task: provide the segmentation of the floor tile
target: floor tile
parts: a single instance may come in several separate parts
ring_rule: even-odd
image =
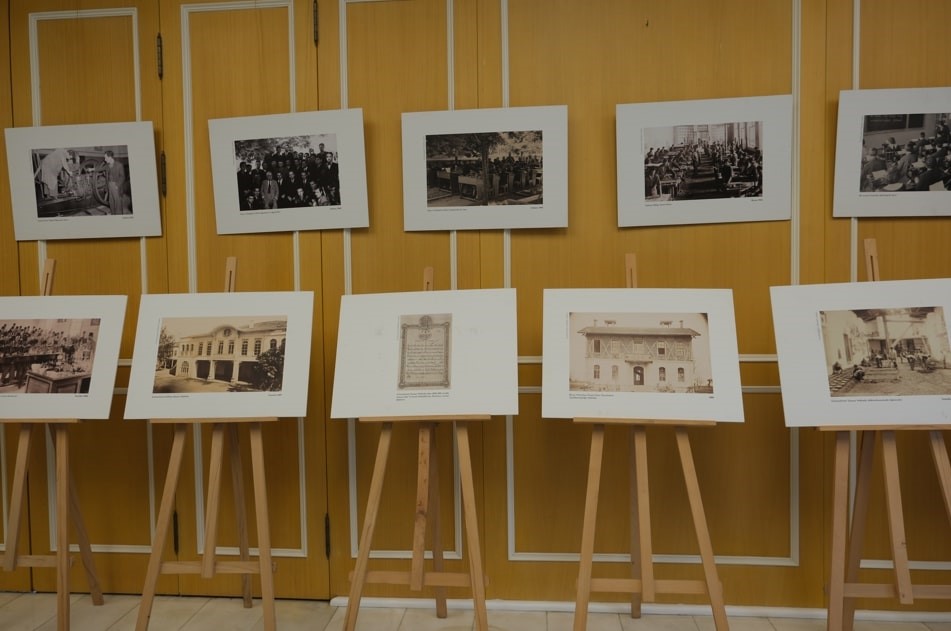
[[[56,594],[24,594],[0,607],[0,629],[7,631],[33,631],[46,622],[52,620],[55,625],[56,615]]]
[[[924,624],[915,622],[909,623],[885,621],[879,621],[857,620],[853,627],[854,631],[928,631],[928,627]]]
[[[547,631],[547,613],[543,611],[517,612],[511,611],[490,611],[487,612],[490,631]]]
[[[398,631],[406,609],[361,608],[357,620],[356,631]],[[340,607],[335,614],[324,631],[339,631],[343,630],[346,614],[346,608]]]
[[[728,618],[729,626],[731,631],[775,631],[773,626],[768,618],[748,617],[733,616]],[[712,616],[696,616],[695,620],[700,631],[715,631],[716,627]]]
[[[156,596],[153,601],[149,625],[149,631],[179,631],[200,610],[211,600],[206,597],[188,597]],[[134,631],[140,607],[136,606],[113,625],[108,631]],[[141,600],[136,596],[137,601]]]
[[[825,631],[827,626],[825,618],[819,619],[803,619],[781,618],[769,618],[776,631]]]
[[[586,627],[587,631],[621,631],[621,625],[618,614],[598,613],[589,613],[587,617],[587,623]],[[574,622],[574,612],[549,612],[548,617],[548,631],[572,631]]]
[[[70,603],[70,631],[101,631],[110,627],[130,611],[136,609],[140,596],[122,595],[104,595],[103,605],[94,606],[89,595],[83,595],[77,598],[75,594]],[[58,621],[54,618],[37,627],[37,631],[56,631]]]
[[[692,616],[680,615],[645,615],[640,618],[632,618],[626,614],[621,614],[620,620],[623,631],[698,631],[698,627],[695,620]]]
[[[470,610],[449,610],[446,618],[442,619],[438,618],[434,609],[424,608],[426,609],[407,609],[399,627],[399,631],[469,631],[473,628],[474,612]]]
[[[242,598],[211,598],[181,627],[182,631],[206,631],[212,629],[223,631],[251,631],[262,617],[263,612],[260,599],[255,599],[252,608],[245,608]]]

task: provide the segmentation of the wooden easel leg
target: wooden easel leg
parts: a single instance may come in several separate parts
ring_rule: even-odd
[[[232,423],[227,425],[227,439],[230,458],[230,467],[232,475],[232,482],[240,560],[245,562],[250,560],[245,494],[243,472],[238,435],[238,428],[236,424]],[[252,592],[250,575],[245,574],[241,576],[242,584],[242,595],[245,608],[252,608]]]
[[[951,520],[951,464],[942,431],[938,430],[931,430],[929,433],[929,439],[941,489],[942,491],[946,510],[948,514],[949,520]]]
[[[833,490],[832,511],[833,519],[832,530],[829,599],[827,621],[827,631],[843,631],[845,597],[844,593],[846,570],[848,513],[849,449],[850,451],[849,435],[848,431],[836,431],[835,436],[834,463],[833,468]]]
[[[6,550],[4,556],[4,571],[11,571],[16,570],[22,516],[26,492],[27,474],[34,425],[28,424],[22,424],[19,431],[17,453],[15,464],[13,484],[11,494],[9,518],[6,531]]]
[[[845,585],[857,582],[864,542],[870,496],[873,461],[877,432],[866,431],[860,433],[859,455],[857,464],[855,492],[851,522],[851,526],[849,530],[845,571]],[[842,631],[851,631],[853,626],[856,602],[854,598],[844,597]],[[845,459],[848,463],[848,454]]]
[[[88,535],[82,516],[74,479],[70,470],[68,476],[69,512],[69,518],[76,532],[77,540],[81,561],[83,565],[90,591],[91,599],[95,607],[103,605],[104,601],[102,592],[95,569],[95,564]],[[56,440],[53,425],[47,425],[48,430],[55,449]]]
[[[354,631],[363,589],[366,579],[367,569],[373,535],[375,528],[382,491],[392,434],[392,422],[383,422],[381,427],[373,473],[372,474],[362,532],[348,600],[344,630],[349,631]]]
[[[585,631],[587,627],[587,616],[590,597],[593,561],[593,556],[603,452],[605,426],[601,424],[593,424],[592,429],[582,537],[580,555],[573,631]]]
[[[213,578],[215,574],[215,565],[217,542],[217,529],[220,501],[225,427],[224,423],[213,423],[209,460],[208,486],[205,522],[205,537],[202,561],[201,577],[208,579]]]
[[[477,512],[468,429],[468,421],[454,421],[456,432],[466,539],[468,551],[475,622],[474,628],[478,631],[488,631],[488,626],[481,555]]]
[[[105,604],[101,587],[99,583],[95,568],[95,564],[88,535],[81,512],[73,476],[69,474],[69,489],[70,517],[75,530],[81,559],[85,572],[93,605],[98,606]]]
[[[264,456],[262,423],[258,421],[250,424],[249,430],[255,505],[256,522],[258,534],[258,540],[263,617],[265,631],[275,631],[276,627],[275,597],[268,513],[268,506]]]
[[[174,424],[174,432],[167,473],[155,530],[155,537],[153,541],[136,625],[136,631],[144,631],[148,629],[151,611],[161,567],[164,548],[172,518],[175,496],[184,452],[187,424]]]
[[[67,428],[63,425],[55,425],[52,430],[55,438],[56,484],[57,570],[57,628],[63,631],[68,630],[70,621],[69,554],[68,534],[69,524],[69,445]]]
[[[675,431],[690,505],[697,536],[706,582],[716,628],[719,631],[727,631],[729,628],[721,585],[716,568],[712,546],[704,511],[687,429],[679,426]]]
[[[431,423],[430,442],[431,447],[429,465],[429,517],[433,556],[433,567],[435,572],[442,572],[444,568],[440,515],[438,451],[436,444],[436,423]],[[435,587],[436,612],[438,618],[447,618],[448,614],[446,588],[442,587]]]
[[[633,580],[642,580],[642,565],[640,555],[640,536],[639,517],[640,513],[638,502],[637,446],[636,431],[632,426],[629,431],[629,499],[630,542],[631,572]],[[641,591],[635,591],[630,594],[631,612],[631,618],[641,618],[642,595]]]
[[[432,436],[430,423],[421,423],[418,428],[418,455],[416,501],[410,580],[409,586],[411,590],[420,591],[423,586],[425,554],[425,544],[426,530],[429,517],[430,481],[430,453],[432,448],[431,441]]]
[[[883,465],[885,477],[886,503],[887,502],[894,563],[896,586],[900,604],[912,604],[914,600],[909,565],[901,502],[901,495],[898,466],[896,434],[894,430],[881,431],[883,455]]]
[[[650,521],[649,488],[647,446],[646,427],[633,427],[633,431],[637,485],[638,524],[639,536],[638,548],[639,552],[642,584],[642,599],[648,602],[656,601],[655,579],[653,569],[652,546],[652,534]]]

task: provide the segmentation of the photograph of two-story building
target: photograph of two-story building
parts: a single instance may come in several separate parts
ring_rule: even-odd
[[[569,391],[655,392],[686,393],[712,393],[714,388],[711,364],[708,317],[706,313],[590,313],[574,312],[569,315],[570,343]]]
[[[286,347],[287,317],[283,316],[241,317],[194,317],[162,319],[153,393],[252,391],[281,391],[283,382],[284,356]]]

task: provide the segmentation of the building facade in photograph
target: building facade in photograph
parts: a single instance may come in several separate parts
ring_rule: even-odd
[[[258,323],[245,327],[237,327],[227,324],[218,326],[208,333],[182,337],[178,339],[170,358],[166,360],[169,374],[185,378],[193,378],[226,382],[232,384],[253,382],[259,355],[268,350],[285,350],[287,320],[273,320]]]
[[[712,391],[711,375],[697,375],[693,341],[701,334],[693,329],[675,325],[671,322],[659,327],[620,327],[612,320],[605,320],[603,325],[597,324],[583,328],[578,332],[586,338],[584,379],[571,382],[571,390],[587,389],[615,391],[706,392]]]

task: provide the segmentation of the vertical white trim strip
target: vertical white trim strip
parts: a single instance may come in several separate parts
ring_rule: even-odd
[[[861,17],[861,0],[853,0],[852,59],[852,90],[860,89],[860,69]],[[858,218],[853,216],[850,220],[850,282],[856,282],[858,277]]]
[[[189,5],[182,5],[180,10],[182,66],[184,172],[186,224],[186,240],[188,283],[188,293],[197,292],[197,271],[196,266],[197,256],[195,216],[195,186],[193,173],[194,167],[193,149],[194,145],[194,136],[192,114],[191,67],[190,34],[190,15],[194,8]]]
[[[792,128],[793,138],[791,145],[792,184],[791,189],[791,220],[790,225],[791,233],[790,256],[790,284],[797,286],[800,282],[801,212],[800,205],[800,196],[801,176],[800,171],[801,139],[800,135],[801,125],[801,77],[802,55],[802,0],[794,0],[793,5],[792,28],[792,80],[793,114]]]

